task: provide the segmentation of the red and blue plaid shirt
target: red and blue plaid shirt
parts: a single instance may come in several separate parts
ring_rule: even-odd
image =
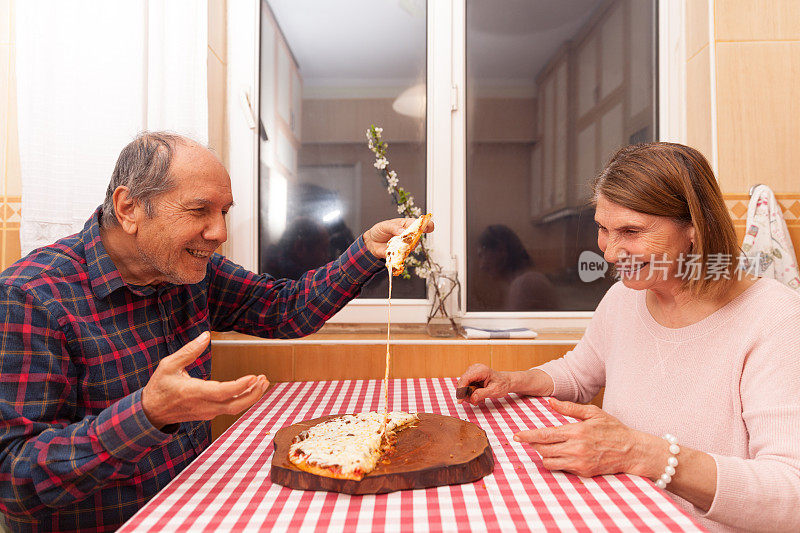
[[[98,209],[79,233],[33,252],[0,274],[0,469],[0,504],[9,527],[15,530],[115,530],[183,469],[210,443],[210,422],[188,422],[159,430],[151,425],[142,410],[140,393],[162,358],[174,352],[204,331],[236,331],[268,338],[300,337],[318,330],[326,320],[358,294],[363,283],[385,265],[369,253],[360,237],[340,258],[294,281],[254,274],[216,254],[211,257],[204,281],[191,285],[134,286],[125,284],[103,245],[99,232]],[[211,368],[210,348],[186,370],[192,376],[208,380]]]

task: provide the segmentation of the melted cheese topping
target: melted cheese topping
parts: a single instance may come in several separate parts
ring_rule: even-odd
[[[407,246],[402,240],[402,234],[391,238],[387,244],[386,257],[386,262],[391,274],[392,269],[398,269],[400,266],[399,262],[402,261],[403,256],[402,249]]]
[[[347,415],[328,420],[309,429],[305,438],[292,443],[289,452],[289,457],[292,462],[304,461],[321,466],[340,466],[343,473],[347,474],[359,470],[366,473],[374,469],[381,456],[381,449],[383,433],[384,413],[368,412],[354,415]],[[400,412],[391,412],[386,427],[389,432],[418,420],[417,415]]]
[[[401,263],[404,259],[404,251],[410,246],[402,240],[408,235],[412,235],[419,231],[424,217],[419,217],[407,228],[399,235],[393,237],[387,242],[386,259],[387,265],[396,269],[401,268]]]

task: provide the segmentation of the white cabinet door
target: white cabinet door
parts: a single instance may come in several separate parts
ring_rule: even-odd
[[[560,208],[566,206],[568,200],[567,196],[568,186],[568,162],[567,158],[569,122],[568,88],[568,64],[566,60],[562,60],[554,72],[555,113],[553,134],[554,140],[554,166],[553,170],[554,182],[554,207]]]
[[[291,93],[292,61],[289,52],[283,42],[279,42],[278,46],[277,63],[277,78],[276,82],[277,100],[277,114],[287,126],[291,126]]]
[[[622,85],[624,80],[624,62],[625,56],[624,43],[623,10],[621,6],[616,5],[603,23],[600,32],[601,55],[600,60],[600,99],[605,98]]]
[[[598,65],[598,40],[595,35],[594,37],[589,38],[580,45],[575,54],[577,64],[576,73],[576,80],[577,88],[576,92],[577,106],[577,118],[580,118],[593,108],[597,102],[598,84],[598,77],[597,73]]]
[[[530,179],[531,193],[530,197],[531,209],[531,217],[535,219],[541,216],[543,212],[542,191],[542,152],[541,143],[537,142],[533,147],[531,153],[531,174]]]
[[[298,143],[301,139],[302,109],[302,97],[303,90],[302,83],[302,79],[296,69],[292,69],[291,97],[290,126]]]
[[[543,103],[543,113],[542,117],[543,125],[542,147],[543,153],[542,157],[543,165],[542,207],[545,212],[551,209],[555,204],[555,134],[555,121],[556,117],[555,100],[555,78],[551,76],[543,81],[540,92]]]
[[[592,122],[576,134],[576,162],[572,182],[572,204],[580,207],[590,199],[590,184],[593,177],[597,170],[599,160],[596,147],[597,143],[596,122]]]

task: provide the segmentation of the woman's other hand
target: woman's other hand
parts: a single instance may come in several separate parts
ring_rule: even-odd
[[[530,444],[541,456],[545,467],[551,470],[561,470],[585,477],[607,474],[624,473],[646,475],[650,472],[638,472],[644,465],[641,442],[643,437],[651,437],[628,427],[617,419],[596,406],[562,401],[551,398],[550,405],[553,410],[561,414],[578,419],[580,422],[519,432],[513,436],[516,441]]]

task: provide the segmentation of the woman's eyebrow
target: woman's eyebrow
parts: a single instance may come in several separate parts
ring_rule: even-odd
[[[617,231],[636,230],[640,231],[646,229],[646,225],[642,225],[629,223],[621,226],[617,227],[608,228],[600,223],[599,221],[595,220],[595,223],[599,226],[607,229],[611,229]]]

